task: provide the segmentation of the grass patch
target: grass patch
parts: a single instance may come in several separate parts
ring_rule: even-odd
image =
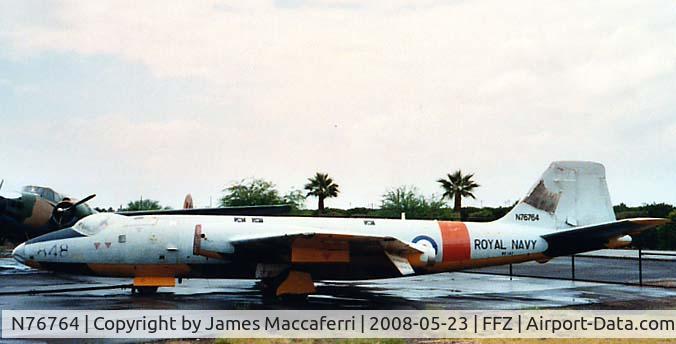
[[[575,338],[571,339],[444,339],[422,340],[416,340],[415,343],[426,344],[505,344],[509,343],[522,344],[635,344],[633,343],[641,344],[676,343],[676,339],[606,339],[602,338],[598,339],[578,339]]]

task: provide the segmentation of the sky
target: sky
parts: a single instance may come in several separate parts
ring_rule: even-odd
[[[216,203],[225,186],[245,178],[263,178],[274,182],[282,192],[300,188],[317,171],[329,173],[340,186],[340,197],[326,201],[329,207],[377,206],[384,191],[402,185],[415,185],[425,195],[442,193],[436,180],[457,169],[474,174],[480,186],[465,204],[496,206],[510,204],[524,195],[552,160],[592,160],[605,164],[612,202],[633,205],[656,202],[676,203],[676,3],[672,1],[409,1],[291,0],[269,1],[28,1],[0,1],[0,177],[6,180],[1,193],[8,196],[25,184],[47,185],[74,198],[96,193],[92,206],[117,207],[139,197],[154,199],[167,206],[180,207],[185,193],[192,193],[197,207]],[[316,199],[307,200],[308,207],[316,207]]]

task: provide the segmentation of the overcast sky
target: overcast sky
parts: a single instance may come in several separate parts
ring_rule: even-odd
[[[594,160],[605,164],[613,203],[676,202],[676,1],[396,1],[277,1],[73,1],[0,1],[0,177],[5,179],[3,195],[25,184],[45,184],[74,197],[97,193],[93,206],[115,207],[142,196],[178,208],[189,191],[199,207],[215,202],[225,185],[241,178],[258,177],[274,181],[282,191],[301,187],[315,171],[327,171],[340,185],[341,197],[326,202],[331,208],[377,205],[384,190],[404,184],[417,185],[425,194],[440,193],[436,179],[455,169],[476,173],[478,199],[465,204],[503,205],[522,196],[552,160]]]

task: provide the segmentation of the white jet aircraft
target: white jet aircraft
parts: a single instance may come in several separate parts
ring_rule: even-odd
[[[487,223],[423,220],[262,216],[150,215],[131,217],[108,213],[95,214],[81,220],[73,226],[29,240],[16,248],[13,253],[17,261],[35,268],[70,273],[133,278],[134,288],[142,293],[153,293],[160,287],[174,286],[176,278],[238,278],[260,279],[265,294],[278,296],[295,295],[303,296],[315,292],[313,280],[354,280],[386,278],[443,272],[486,266],[533,261],[545,262],[553,257],[599,249],[627,246],[635,234],[668,222],[658,218],[639,218],[616,220],[607,188],[603,164],[590,162],[553,162],[524,198],[503,218]]]

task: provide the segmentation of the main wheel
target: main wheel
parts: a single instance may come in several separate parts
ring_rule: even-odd
[[[149,295],[153,295],[157,293],[158,287],[155,287],[145,286],[143,287],[134,287],[134,288],[138,293],[140,295],[145,296]]]
[[[281,282],[279,278],[263,278],[257,284],[261,291],[264,299],[276,299],[276,292],[277,288]]]
[[[304,303],[307,301],[309,294],[290,294],[288,295],[282,295],[278,297],[279,300],[284,303],[291,303],[289,304],[298,303]]]

